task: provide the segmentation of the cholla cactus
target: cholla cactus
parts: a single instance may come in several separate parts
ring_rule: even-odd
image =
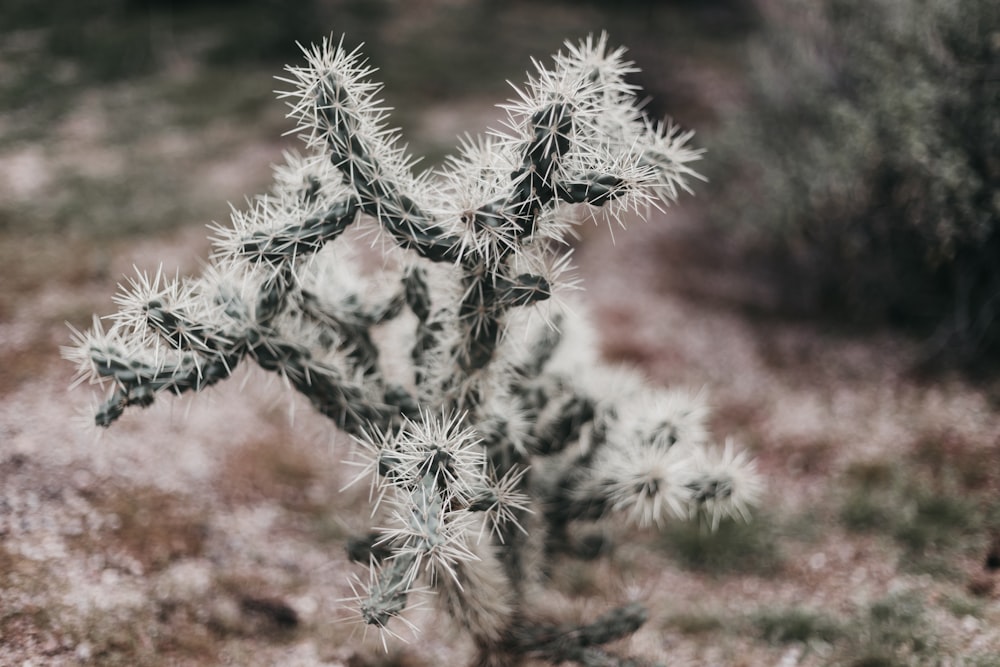
[[[646,619],[643,608],[629,604],[585,626],[562,626],[531,612],[548,555],[599,549],[592,541],[571,542],[569,525],[618,513],[641,528],[705,513],[714,524],[727,515],[745,515],[760,487],[752,463],[731,447],[710,449],[701,397],[648,387],[634,372],[606,368],[594,355],[585,319],[554,304],[572,283],[565,244],[584,212],[621,224],[675,198],[697,174],[688,165],[700,155],[674,125],[645,120],[625,76],[634,69],[603,37],[567,45],[550,66],[541,65],[506,108],[505,128],[466,142],[441,170],[417,175],[377,96],[379,89],[359,53],[331,40],[305,51],[306,66],[288,68],[290,111],[309,150],[276,169],[274,190],[233,215],[233,226],[218,230],[212,263],[199,278],[172,280],[141,275],[124,288],[110,325],[79,334],[66,356],[79,364],[80,377],[107,387],[111,394],[95,416],[106,427],[132,406],[146,407],[161,393],[197,392],[229,377],[244,360],[279,374],[361,445],[381,526],[350,544],[350,555],[370,566],[368,583],[357,588],[362,620],[387,631],[418,587],[426,587],[476,642],[479,664],[514,664],[526,657],[593,665],[631,664],[602,651],[601,645],[633,632]],[[383,242],[385,287],[358,279],[344,232],[353,224]],[[386,358],[400,348],[409,354],[391,364]],[[394,340],[379,329],[404,333]]]

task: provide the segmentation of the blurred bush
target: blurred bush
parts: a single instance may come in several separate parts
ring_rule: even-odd
[[[1000,347],[1000,37],[1000,2],[985,0],[760,0],[761,30],[752,47],[750,83],[745,107],[729,115],[714,161],[731,165],[715,178],[733,183],[725,215],[753,246],[779,262],[787,302],[811,311],[851,315],[857,321],[902,324],[930,336],[932,356],[972,360]]]
[[[299,55],[295,41],[320,38],[327,33],[320,26],[320,0],[301,0],[286,4],[278,0],[216,0],[197,2],[190,0],[53,0],[42,4],[28,0],[3,0],[3,23],[0,27],[0,37],[31,40],[32,51],[21,55],[45,63],[50,71],[62,64],[71,63],[74,77],[87,84],[116,81],[135,76],[154,73],[177,55],[174,51],[198,48],[209,61],[222,63],[278,60]],[[350,10],[363,4],[359,0],[336,2]]]

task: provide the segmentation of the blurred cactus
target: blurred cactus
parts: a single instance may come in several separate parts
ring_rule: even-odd
[[[275,188],[233,215],[232,227],[218,229],[213,261],[200,277],[174,280],[140,274],[123,289],[110,325],[79,333],[65,356],[79,364],[80,377],[107,387],[111,395],[97,412],[96,423],[107,427],[132,406],[146,407],[161,393],[197,392],[229,377],[244,360],[278,374],[357,441],[367,463],[357,479],[371,478],[381,527],[350,543],[350,556],[370,566],[370,578],[356,589],[363,621],[386,631],[421,586],[435,591],[437,601],[476,640],[479,664],[514,664],[527,657],[589,665],[641,664],[613,657],[600,647],[639,628],[646,612],[630,604],[582,627],[561,625],[532,614],[548,555],[594,548],[569,540],[569,524],[617,513],[641,528],[704,514],[712,522],[745,514],[760,490],[753,464],[731,447],[710,449],[701,397],[648,387],[636,373],[602,366],[585,319],[552,303],[570,286],[567,252],[559,253],[581,219],[573,211],[603,212],[618,225],[676,197],[696,174],[688,165],[700,155],[673,124],[648,122],[639,110],[623,49],[609,49],[604,36],[571,45],[533,75],[507,106],[506,128],[466,144],[441,170],[417,175],[377,99],[378,88],[358,53],[330,40],[306,51],[307,66],[287,68],[291,113],[309,150],[275,170]],[[382,273],[363,279],[351,260],[353,225],[383,249]]]
[[[744,186],[726,217],[768,248],[777,248],[799,279],[783,281],[786,286],[806,293],[794,296],[814,306],[834,306],[861,319],[888,321],[928,333],[936,330],[929,352],[972,360],[1000,343],[1000,118],[1000,4],[992,0],[833,0],[817,3],[800,0],[760,0],[764,18],[761,39],[754,45],[749,104],[731,114],[720,152],[730,151],[734,159],[716,162],[743,165],[743,175],[723,174],[725,182]]]

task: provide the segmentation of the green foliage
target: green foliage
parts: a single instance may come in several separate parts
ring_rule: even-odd
[[[765,15],[763,32],[753,54],[754,67],[747,108],[729,119],[726,151],[742,172],[729,216],[755,244],[773,250],[797,276],[791,296],[812,307],[835,306],[860,318],[875,318],[938,333],[933,342],[970,356],[1000,342],[996,313],[1000,303],[1000,270],[995,260],[1000,248],[1000,84],[1000,5],[990,0],[915,0],[835,0],[824,3],[783,0]]]
[[[722,630],[726,625],[725,620],[718,615],[704,611],[690,611],[673,614],[664,621],[664,626],[674,629],[686,635],[695,635],[713,633]]]
[[[817,640],[825,642],[831,642],[837,639],[843,634],[843,630],[837,622],[824,614],[796,607],[762,611],[753,617],[753,623],[765,639],[774,643],[806,642]]]
[[[875,533],[889,536],[903,549],[900,564],[904,569],[946,576],[954,574],[954,557],[981,541],[986,523],[981,499],[952,483],[932,479],[918,466],[908,460],[891,466],[887,463],[875,462],[858,463],[849,468],[846,475],[846,492],[840,508],[840,519],[844,526],[853,531]],[[947,466],[939,474],[947,477]]]
[[[982,617],[984,610],[984,603],[980,600],[968,596],[962,593],[944,597],[943,603],[950,613],[956,617],[961,618],[968,616],[978,618]]]
[[[779,548],[778,531],[769,521],[766,515],[758,513],[751,524],[734,521],[723,521],[715,531],[697,522],[679,522],[666,525],[661,531],[661,544],[674,559],[687,569],[719,575],[743,573],[769,575],[780,571],[783,563],[783,557]]]
[[[914,667],[947,664],[949,659],[959,657],[948,652],[954,650],[938,634],[928,613],[927,602],[921,594],[913,590],[899,590],[871,600],[856,607],[849,615],[842,617],[825,612],[798,607],[762,609],[746,617],[745,622],[764,640],[773,644],[796,643],[804,646],[807,652],[815,651],[823,657],[819,664],[841,667]],[[981,613],[981,607],[967,600],[949,599],[944,603],[954,614],[962,616]],[[958,664],[981,665],[995,665],[986,654],[962,655]]]
[[[915,593],[903,592],[886,596],[871,603],[865,613],[855,619],[851,641],[845,651],[850,658],[849,664],[855,667],[901,667],[905,665],[938,664],[932,661],[937,657],[937,642],[925,615],[923,602]]]
[[[796,607],[761,610],[749,616],[747,620],[761,638],[773,644],[796,643],[811,646],[825,645],[823,664],[845,667],[897,667],[940,664],[936,661],[942,657],[939,644],[926,618],[923,600],[913,592],[898,592],[876,599],[857,609],[847,618],[839,618],[823,612]]]

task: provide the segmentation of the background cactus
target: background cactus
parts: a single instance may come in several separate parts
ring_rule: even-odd
[[[534,615],[532,601],[541,588],[546,557],[563,550],[586,556],[602,549],[601,541],[571,539],[569,525],[618,513],[640,527],[704,515],[714,524],[730,515],[745,516],[760,487],[751,461],[731,446],[709,447],[702,396],[648,387],[636,371],[606,368],[597,357],[582,307],[564,308],[572,282],[567,246],[577,224],[598,213],[618,226],[676,198],[697,175],[688,165],[701,154],[687,145],[691,134],[644,117],[627,77],[633,66],[603,36],[568,45],[549,65],[540,65],[508,105],[505,127],[465,143],[442,168],[417,174],[377,96],[380,88],[359,53],[331,40],[305,51],[307,65],[288,69],[286,98],[308,150],[275,169],[275,188],[233,215],[231,227],[217,229],[211,265],[196,279],[138,275],[123,289],[109,325],[77,333],[65,356],[79,364],[79,378],[106,386],[111,394],[95,414],[98,425],[109,426],[131,406],[149,406],[161,392],[199,391],[229,377],[243,360],[279,375],[358,442],[364,463],[357,480],[370,478],[378,528],[351,543],[351,557],[370,565],[370,578],[356,590],[363,621],[387,632],[418,589],[426,587],[476,642],[479,664],[510,664],[526,656],[588,665],[638,664],[606,654],[600,646],[633,632],[645,619],[645,611],[631,603],[583,626],[563,626]],[[366,278],[352,260],[361,240],[382,249],[381,273]]]

